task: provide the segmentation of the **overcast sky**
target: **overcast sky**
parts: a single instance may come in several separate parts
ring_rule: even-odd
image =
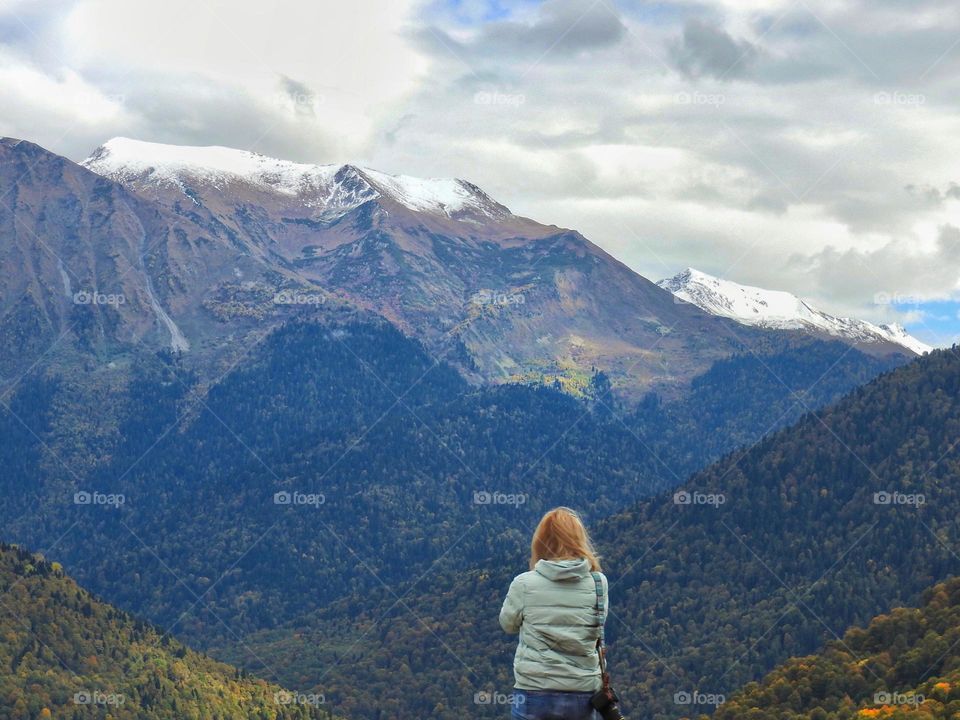
[[[942,346],[960,338],[960,162],[960,2],[917,0],[714,0],[678,2],[627,0],[257,0],[0,0],[0,134],[26,138],[77,160],[114,135],[179,144],[228,145],[304,162],[365,164],[390,173],[469,178],[517,213],[577,230],[654,281],[690,266],[740,282],[793,291],[831,311],[883,321],[899,320],[926,341]]]

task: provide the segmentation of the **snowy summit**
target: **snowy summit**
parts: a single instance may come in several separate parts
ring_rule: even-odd
[[[494,201],[475,185],[459,179],[424,179],[403,175],[392,175],[352,165],[319,165],[296,163],[242,150],[218,146],[203,147],[168,145],[117,137],[101,146],[81,164],[93,172],[120,182],[147,185],[170,185],[178,187],[185,192],[197,185],[222,189],[243,184],[254,190],[294,198],[308,206],[320,208],[325,215],[339,215],[369,200],[384,199],[398,203],[410,210],[454,218],[479,215],[491,218],[501,218],[510,214],[508,209]]]
[[[848,340],[857,343],[891,342],[918,354],[924,354],[934,348],[911,336],[900,324],[878,325],[863,320],[833,316],[815,308],[802,299],[788,292],[771,290],[739,284],[689,268],[672,277],[659,281],[658,285],[674,294],[678,298],[695,305],[714,315],[730,318],[746,325],[783,330],[805,330]]]

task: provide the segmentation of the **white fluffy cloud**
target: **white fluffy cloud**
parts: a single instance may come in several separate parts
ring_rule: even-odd
[[[112,133],[182,143],[230,144],[319,161],[349,160],[364,152],[376,118],[391,109],[415,88],[426,68],[424,56],[405,39],[402,31],[413,7],[412,0],[354,0],[350,3],[320,3],[280,0],[271,3],[223,0],[146,2],[123,0],[44,0],[45,13],[38,13],[32,2],[5,1],[0,7],[0,40],[12,75],[44,74],[48,80],[35,83],[31,112],[0,120],[3,132],[24,135],[75,157],[84,155]],[[6,108],[22,100],[21,82],[0,75],[0,98]],[[116,114],[91,118],[99,94],[101,104],[118,106]],[[30,120],[31,115],[41,119],[41,133]],[[81,96],[74,85],[90,91]]]

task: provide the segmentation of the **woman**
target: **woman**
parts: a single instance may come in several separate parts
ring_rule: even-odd
[[[594,720],[600,716],[592,709],[590,699],[602,686],[597,646],[600,629],[607,616],[607,581],[586,530],[578,514],[569,508],[561,507],[545,513],[535,532],[531,545],[530,571],[517,576],[512,582],[499,616],[500,625],[508,633],[519,633],[519,642],[514,661],[515,689],[512,716],[515,720]],[[597,583],[591,573],[598,573],[602,585],[603,609],[598,613]]]

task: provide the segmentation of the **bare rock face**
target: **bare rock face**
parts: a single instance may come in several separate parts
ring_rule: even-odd
[[[11,377],[44,354],[89,356],[106,359],[132,349],[167,349],[181,353],[200,353],[217,347],[231,331],[214,331],[217,320],[206,306],[218,288],[241,279],[273,289],[299,283],[296,273],[251,251],[210,213],[199,210],[183,214],[26,141],[4,139],[0,145],[0,376]]]

